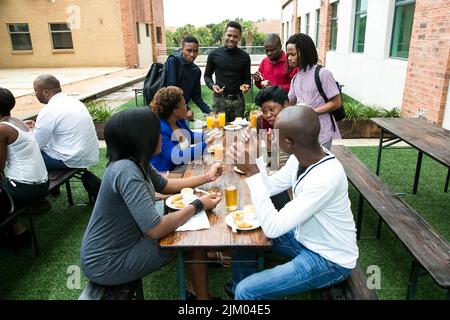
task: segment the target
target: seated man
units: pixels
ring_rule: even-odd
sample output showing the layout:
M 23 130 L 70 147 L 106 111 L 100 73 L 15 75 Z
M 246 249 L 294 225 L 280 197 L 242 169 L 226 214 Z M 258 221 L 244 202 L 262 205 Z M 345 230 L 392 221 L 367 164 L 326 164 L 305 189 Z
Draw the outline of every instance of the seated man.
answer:
M 96 163 L 99 158 L 99 146 L 92 118 L 83 103 L 75 98 L 62 93 L 59 81 L 53 75 L 45 74 L 38 77 L 34 82 L 34 89 L 38 100 L 45 105 L 38 114 L 36 122 L 31 120 L 27 122 L 28 126 L 33 129 L 35 137 L 40 147 L 45 164 L 48 171 L 70 168 L 86 168 Z
M 253 204 L 256 209 L 256 215 L 266 236 L 273 239 L 273 251 L 287 257 L 291 260 L 274 268 L 255 273 L 255 265 L 247 263 L 234 263 L 233 268 L 233 285 L 237 284 L 235 291 L 235 299 L 273 299 L 329 286 L 342 281 L 349 276 L 357 261 L 358 249 L 356 242 L 356 230 L 348 196 L 348 187 L 346 175 L 342 166 L 332 153 L 321 147 L 318 141 L 320 126 L 317 114 L 310 107 L 286 107 L 280 112 L 275 122 L 275 129 L 279 129 L 280 147 L 283 151 L 292 154 L 284 167 L 270 177 L 258 169 L 260 160 L 255 164 L 237 164 L 238 168 L 245 172 Z M 269 197 L 289 188 L 293 189 L 293 199 L 280 211 L 276 210 Z M 235 260 L 249 260 L 250 253 L 241 252 L 236 254 Z M 235 161 L 238 157 L 238 146 L 234 145 L 228 150 Z M 251 140 L 247 145 L 245 152 L 251 154 L 257 150 Z

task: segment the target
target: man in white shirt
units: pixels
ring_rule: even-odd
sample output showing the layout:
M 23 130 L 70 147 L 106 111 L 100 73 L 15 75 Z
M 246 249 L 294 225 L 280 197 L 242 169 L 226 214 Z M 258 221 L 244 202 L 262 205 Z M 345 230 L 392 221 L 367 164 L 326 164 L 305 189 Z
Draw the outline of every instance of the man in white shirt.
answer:
M 267 176 L 264 166 L 257 159 L 257 164 L 237 164 L 238 168 L 245 172 L 253 204 L 256 209 L 257 217 L 266 236 L 273 239 L 273 251 L 286 256 L 291 260 L 274 268 L 255 273 L 255 267 L 247 263 L 236 263 L 233 267 L 233 284 L 242 279 L 235 289 L 235 299 L 273 299 L 329 286 L 342 281 L 349 276 L 357 261 L 358 249 L 356 242 L 356 230 L 348 196 L 348 187 L 346 175 L 340 162 L 328 151 L 320 146 L 318 140 L 320 125 L 317 114 L 311 108 L 294 106 L 282 110 L 275 121 L 275 129 L 279 130 L 280 148 L 291 155 L 285 166 L 272 176 Z M 278 212 L 274 207 L 269 196 L 282 192 L 292 186 L 293 199 Z M 238 151 L 239 146 L 234 146 L 230 151 L 230 155 L 236 160 Z M 247 260 L 249 253 L 242 252 L 236 254 L 238 259 Z M 253 143 L 247 143 L 246 153 L 254 152 Z
M 34 129 L 34 135 L 39 145 L 48 171 L 70 168 L 86 168 L 98 162 L 99 158 L 99 146 L 92 118 L 84 104 L 77 99 L 62 93 L 59 81 L 54 76 L 47 74 L 38 76 L 34 83 L 34 88 L 37 98 L 41 103 L 46 104 L 38 114 L 36 121 L 28 121 L 27 124 Z

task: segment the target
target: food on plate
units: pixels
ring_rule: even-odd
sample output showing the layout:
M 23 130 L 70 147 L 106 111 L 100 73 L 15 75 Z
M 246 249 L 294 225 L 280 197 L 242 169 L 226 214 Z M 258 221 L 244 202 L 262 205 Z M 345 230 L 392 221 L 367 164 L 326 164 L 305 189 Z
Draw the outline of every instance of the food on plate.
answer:
M 230 129 L 234 129 L 238 128 L 238 125 L 237 125 L 231 124 L 233 125 L 227 125 L 227 128 Z
M 233 220 L 236 225 L 238 223 L 236 222 L 242 221 L 244 217 L 244 211 L 240 210 L 239 211 L 235 211 L 231 213 L 232 217 Z
M 235 120 L 235 122 L 238 122 L 242 121 L 242 117 L 236 117 Z
M 172 199 L 172 204 L 176 202 L 177 201 L 181 200 L 182 199 L 182 195 L 181 194 L 177 194 L 173 196 Z
M 253 205 L 252 204 L 248 204 L 244 206 L 244 211 L 247 212 L 254 212 L 256 211 Z
M 209 193 L 220 193 L 221 191 L 222 190 L 218 187 L 214 187 L 210 188 L 206 191 Z
M 176 208 L 181 209 L 185 207 L 185 205 L 183 201 L 184 200 L 179 200 L 177 201 L 176 201 L 172 203 Z
M 237 221 L 239 222 L 235 222 L 236 226 L 239 228 L 245 229 L 250 228 L 254 227 L 253 226 L 252 224 L 244 221 Z
M 181 191 L 181 193 L 183 200 L 188 200 L 192 198 L 194 193 L 194 189 L 190 188 L 183 188 Z

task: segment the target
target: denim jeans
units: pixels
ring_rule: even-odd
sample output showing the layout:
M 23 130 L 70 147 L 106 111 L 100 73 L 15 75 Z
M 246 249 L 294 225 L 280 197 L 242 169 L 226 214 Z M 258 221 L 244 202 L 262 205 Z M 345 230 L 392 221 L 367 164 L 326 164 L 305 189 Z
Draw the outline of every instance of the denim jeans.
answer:
M 46 152 L 41 151 L 42 156 L 46 167 L 47 171 L 50 171 L 64 169 L 69 169 L 69 167 L 65 165 L 63 161 L 52 158 L 45 153 Z
M 288 262 L 266 270 L 256 273 L 255 264 L 241 263 L 233 264 L 233 284 L 238 280 L 237 277 L 248 276 L 240 282 L 239 282 L 235 289 L 235 299 L 242 300 L 277 299 L 290 295 L 326 287 L 342 281 L 350 275 L 351 269 L 345 268 L 324 258 L 318 254 L 308 249 L 295 239 L 293 230 L 278 238 L 273 239 L 273 251 L 280 254 L 293 259 Z M 247 259 L 251 259 L 250 253 L 241 252 L 241 258 Z

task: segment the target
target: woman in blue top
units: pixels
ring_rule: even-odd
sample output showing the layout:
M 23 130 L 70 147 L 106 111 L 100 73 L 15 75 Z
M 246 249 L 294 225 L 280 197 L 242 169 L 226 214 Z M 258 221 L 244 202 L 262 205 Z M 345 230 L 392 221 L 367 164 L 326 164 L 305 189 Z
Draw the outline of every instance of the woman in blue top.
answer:
M 213 133 L 207 139 L 204 134 L 191 131 L 186 124 L 187 110 L 183 96 L 183 92 L 179 87 L 170 86 L 161 89 L 156 93 L 150 105 L 151 109 L 159 116 L 161 129 L 162 143 L 161 153 L 153 157 L 151 161 L 152 165 L 160 172 L 167 171 L 173 171 L 176 166 L 184 164 L 196 159 L 201 159 L 205 148 L 216 140 Z

